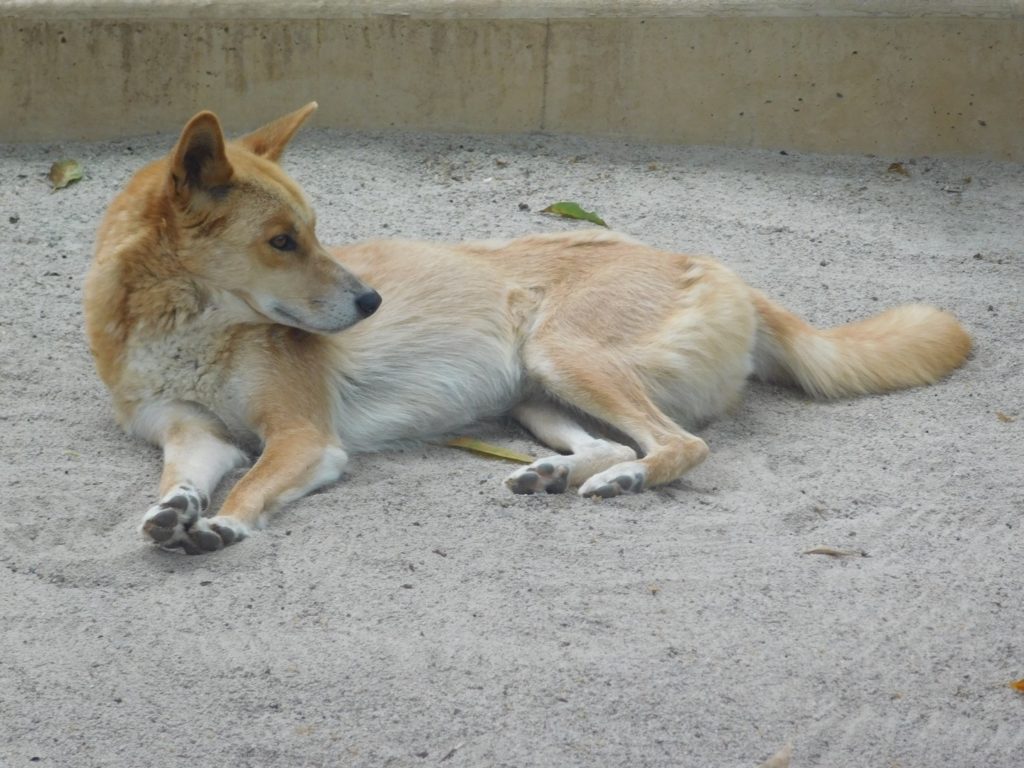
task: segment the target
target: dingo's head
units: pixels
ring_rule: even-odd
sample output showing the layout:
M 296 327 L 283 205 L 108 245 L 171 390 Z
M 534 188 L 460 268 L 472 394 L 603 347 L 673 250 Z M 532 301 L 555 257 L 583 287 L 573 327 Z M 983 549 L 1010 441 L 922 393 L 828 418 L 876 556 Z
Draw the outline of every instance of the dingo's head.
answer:
M 317 333 L 333 333 L 344 329 L 375 312 L 382 298 L 333 259 L 315 237 L 315 215 L 298 186 L 283 171 L 277 162 L 289 140 L 317 107 L 315 101 L 233 142 L 226 142 L 215 114 L 201 111 L 185 127 L 169 159 L 168 191 L 176 216 L 176 250 L 191 273 L 211 291 L 221 291 L 237 296 L 259 315 L 270 321 Z

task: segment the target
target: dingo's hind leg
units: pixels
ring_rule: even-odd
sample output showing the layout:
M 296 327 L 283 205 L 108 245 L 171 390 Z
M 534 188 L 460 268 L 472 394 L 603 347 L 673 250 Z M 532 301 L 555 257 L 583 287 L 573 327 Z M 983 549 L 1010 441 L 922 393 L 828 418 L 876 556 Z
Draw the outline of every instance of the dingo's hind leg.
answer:
M 633 440 L 643 452 L 643 458 L 621 461 L 597 472 L 582 483 L 578 493 L 583 496 L 611 497 L 628 492 L 640 492 L 643 488 L 673 481 L 706 458 L 709 450 L 702 439 L 685 431 L 654 404 L 635 369 L 616 361 L 618 357 L 590 344 L 583 350 L 535 339 L 532 348 L 526 351 L 529 369 L 551 395 L 610 425 Z

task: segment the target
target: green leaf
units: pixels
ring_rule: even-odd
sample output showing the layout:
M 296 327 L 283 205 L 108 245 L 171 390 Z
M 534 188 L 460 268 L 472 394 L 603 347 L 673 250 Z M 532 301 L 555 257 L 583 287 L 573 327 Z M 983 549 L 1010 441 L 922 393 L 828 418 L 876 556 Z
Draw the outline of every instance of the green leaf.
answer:
M 541 212 L 549 213 L 563 217 L 588 221 L 607 228 L 607 225 L 603 219 L 595 213 L 584 210 L 578 203 L 565 201 L 567 202 L 557 202 L 547 207 Z
M 83 178 L 84 172 L 82 166 L 78 161 L 71 159 L 65 159 L 54 162 L 49 171 L 48 176 L 53 190 L 58 190 L 66 187 L 70 184 Z
M 534 461 L 533 457 L 487 443 L 471 437 L 457 437 L 447 441 L 446 446 L 463 449 L 483 455 L 515 462 L 529 464 Z

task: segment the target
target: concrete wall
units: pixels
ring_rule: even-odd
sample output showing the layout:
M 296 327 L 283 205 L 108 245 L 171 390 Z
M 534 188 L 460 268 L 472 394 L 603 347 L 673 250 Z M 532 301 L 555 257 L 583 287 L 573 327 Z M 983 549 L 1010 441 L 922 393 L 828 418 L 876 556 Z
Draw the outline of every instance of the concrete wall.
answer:
M 888 154 L 975 154 L 1024 160 L 1024 2 L 971 0 L 764 2 L 752 0 L 653 0 L 570 2 L 547 0 L 296 1 L 230 0 L 205 4 L 188 0 L 17 1 L 0 4 L 0 141 L 98 138 L 173 130 L 199 108 L 215 109 L 232 129 L 244 129 L 315 98 L 321 105 L 316 124 L 359 129 L 411 129 L 501 132 L 544 131 L 630 137 L 669 142 Z

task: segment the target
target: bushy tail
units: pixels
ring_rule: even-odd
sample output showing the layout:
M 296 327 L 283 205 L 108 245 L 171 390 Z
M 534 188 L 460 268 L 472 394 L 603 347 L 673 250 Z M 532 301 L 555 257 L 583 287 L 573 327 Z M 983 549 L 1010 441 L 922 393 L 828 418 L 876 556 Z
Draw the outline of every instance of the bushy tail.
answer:
M 756 291 L 751 292 L 760 319 L 755 350 L 755 372 L 761 380 L 795 385 L 815 397 L 832 398 L 882 392 L 934 383 L 961 365 L 971 350 L 971 338 L 952 315 L 930 306 L 917 304 L 898 307 L 864 320 L 827 330 L 818 330 Z

